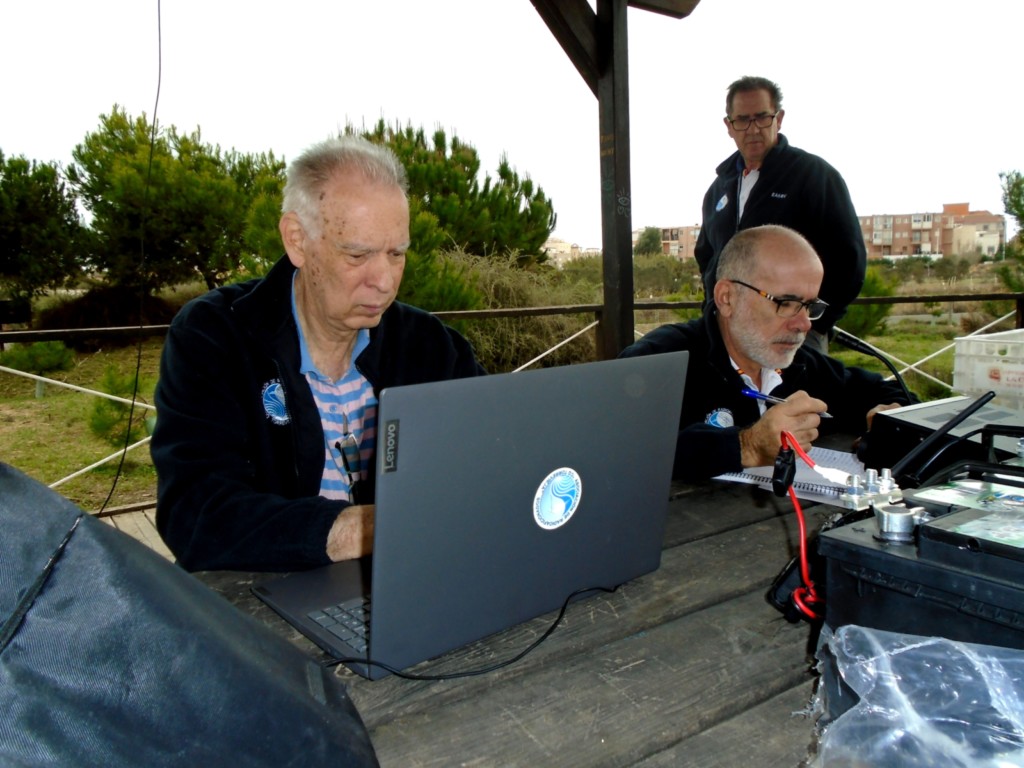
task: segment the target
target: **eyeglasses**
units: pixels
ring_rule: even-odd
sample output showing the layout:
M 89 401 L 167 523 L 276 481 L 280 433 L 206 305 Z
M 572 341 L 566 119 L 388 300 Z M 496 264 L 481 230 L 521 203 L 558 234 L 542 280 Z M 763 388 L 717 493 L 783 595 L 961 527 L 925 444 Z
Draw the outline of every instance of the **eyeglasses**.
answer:
M 734 130 L 739 131 L 744 131 L 748 130 L 752 122 L 757 128 L 767 128 L 774 122 L 778 112 L 769 114 L 759 114 L 752 117 L 741 116 L 734 119 L 726 118 Z
M 816 320 L 822 317 L 828 305 L 826 302 L 816 299 L 809 301 L 801 301 L 797 299 L 781 299 L 742 281 L 730 278 L 730 282 L 736 283 L 754 291 L 763 297 L 776 304 L 776 314 L 781 317 L 790 318 L 797 316 L 801 310 L 806 310 L 809 320 Z

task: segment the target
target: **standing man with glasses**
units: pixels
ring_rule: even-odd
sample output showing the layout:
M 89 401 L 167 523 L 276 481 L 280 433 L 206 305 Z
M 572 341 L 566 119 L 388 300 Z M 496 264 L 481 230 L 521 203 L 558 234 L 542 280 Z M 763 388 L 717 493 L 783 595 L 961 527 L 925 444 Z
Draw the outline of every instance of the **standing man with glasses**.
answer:
M 688 350 L 690 354 L 673 477 L 690 483 L 747 467 L 772 465 L 779 448 L 781 431 L 791 432 L 805 450 L 825 431 L 858 436 L 869 430 L 874 413 L 908 403 L 900 386 L 866 370 L 847 366 L 803 344 L 813 322 L 827 315 L 830 306 L 818 297 L 824 272 L 822 263 L 806 238 L 790 228 L 768 224 L 741 231 L 727 243 L 718 261 L 712 301 L 698 320 L 661 326 L 622 351 L 624 357 Z M 785 401 L 772 405 L 759 398 L 765 394 Z
M 718 259 L 727 242 L 739 231 L 763 224 L 780 224 L 800 232 L 812 245 L 825 267 L 820 297 L 829 304 L 822 315 L 814 320 L 806 342 L 824 353 L 828 349 L 827 334 L 840 319 L 863 285 L 866 265 L 866 250 L 858 219 L 846 185 L 840 174 L 823 159 L 793 146 L 780 131 L 784 115 L 781 90 L 775 83 L 763 77 L 743 77 L 728 86 L 724 124 L 738 150 L 716 168 L 717 178 L 706 193 L 702 207 L 703 223 L 694 252 L 704 280 L 706 302 L 711 303 Z

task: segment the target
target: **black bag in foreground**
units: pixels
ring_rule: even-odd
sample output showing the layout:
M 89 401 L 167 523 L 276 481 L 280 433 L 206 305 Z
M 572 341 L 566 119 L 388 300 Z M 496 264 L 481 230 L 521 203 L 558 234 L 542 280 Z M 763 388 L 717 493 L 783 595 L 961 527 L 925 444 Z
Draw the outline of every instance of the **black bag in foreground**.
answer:
M 80 511 L 67 500 L 6 465 L 0 463 L 0 765 L 207 766 L 378 766 L 369 736 L 340 680 L 195 579 L 126 535 Z

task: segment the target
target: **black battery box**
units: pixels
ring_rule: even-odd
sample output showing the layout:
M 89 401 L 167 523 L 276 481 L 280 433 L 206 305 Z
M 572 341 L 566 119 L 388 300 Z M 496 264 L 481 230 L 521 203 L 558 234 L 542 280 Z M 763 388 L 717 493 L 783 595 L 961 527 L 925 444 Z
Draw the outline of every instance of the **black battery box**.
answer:
M 907 507 L 922 507 L 935 518 L 919 524 L 912 539 L 900 542 L 883 539 L 875 519 L 869 518 L 820 533 L 817 550 L 824 559 L 826 591 L 825 624 L 833 630 L 847 625 L 1024 650 L 1024 489 L 965 480 L 939 489 L 928 488 L 906 494 Z M 830 659 L 824 657 L 823 682 L 829 718 L 840 716 L 857 699 L 838 677 Z
M 826 560 L 827 603 L 825 621 L 832 629 L 851 624 L 897 632 L 1024 649 L 1024 506 L 1019 511 L 959 509 L 918 526 L 916 541 L 900 544 L 879 539 L 875 521 L 870 519 L 824 532 L 819 538 L 819 552 Z

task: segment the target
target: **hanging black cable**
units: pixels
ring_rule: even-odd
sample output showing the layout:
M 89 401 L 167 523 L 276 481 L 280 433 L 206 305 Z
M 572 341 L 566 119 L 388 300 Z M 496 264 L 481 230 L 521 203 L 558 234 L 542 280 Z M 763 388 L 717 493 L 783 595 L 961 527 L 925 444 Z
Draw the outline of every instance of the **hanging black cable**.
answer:
M 159 104 L 162 79 L 162 43 L 161 0 L 157 0 L 157 63 L 158 67 L 156 93 L 153 111 L 146 178 L 143 187 L 143 202 L 140 220 L 139 245 L 140 256 L 139 273 L 144 281 L 146 261 L 145 243 L 146 225 L 149 212 L 149 197 L 156 138 L 158 129 L 157 114 Z M 108 494 L 100 508 L 100 512 L 105 510 L 113 497 L 120 477 L 122 473 L 127 452 L 131 442 L 132 427 L 138 393 L 143 347 L 143 335 L 145 303 L 146 296 L 144 282 L 140 282 L 138 316 L 139 332 L 136 349 L 136 364 L 123 450 Z
M 835 326 L 830 333 L 831 338 L 850 349 L 878 359 L 889 369 L 900 386 L 908 402 L 912 403 L 917 400 L 911 394 L 898 370 L 890 360 L 873 347 L 855 336 L 844 331 Z

